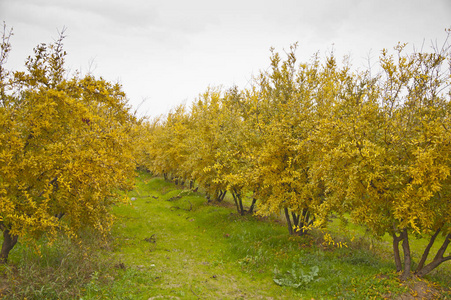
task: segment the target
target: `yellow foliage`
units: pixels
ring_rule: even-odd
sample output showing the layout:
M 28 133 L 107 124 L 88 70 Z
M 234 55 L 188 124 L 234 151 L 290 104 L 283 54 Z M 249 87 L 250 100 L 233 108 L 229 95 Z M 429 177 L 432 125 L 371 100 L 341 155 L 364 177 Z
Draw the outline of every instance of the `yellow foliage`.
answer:
M 388 233 L 395 235 L 405 231 L 428 234 L 442 228 L 444 234 L 451 234 L 451 114 L 450 94 L 451 77 L 445 71 L 451 60 L 449 52 L 421 53 L 405 54 L 405 44 L 398 44 L 393 55 L 384 49 L 379 60 L 381 73 L 374 76 L 370 71 L 354 71 L 346 58 L 340 65 L 332 54 L 322 62 L 316 54 L 310 62 L 297 64 L 295 54 L 296 44 L 291 48 L 285 61 L 277 52 L 272 51 L 270 68 L 258 75 L 250 87 L 240 92 L 235 88 L 223 92 L 220 88 L 210 88 L 196 99 L 189 110 L 182 106 L 176 108 L 165 118 L 148 125 L 147 151 L 148 168 L 157 173 L 193 181 L 213 195 L 226 190 L 231 192 L 235 200 L 252 192 L 252 198 L 258 200 L 258 214 L 267 215 L 284 211 L 286 217 L 302 223 L 291 225 L 302 231 L 313 226 L 326 228 L 328 218 L 332 212 L 340 215 L 349 214 L 353 221 L 364 225 L 377 235 Z M 8 159 L 8 155 L 0 151 L 0 159 Z M 333 241 L 328 240 L 328 244 L 336 246 Z M 47 122 L 39 128 L 46 128 Z
M 326 247 L 333 246 L 331 247 L 341 248 L 345 247 L 346 248 L 348 247 L 346 242 L 336 242 L 329 233 L 324 233 L 323 238 L 324 241 L 323 241 L 322 245 Z
M 50 46 L 40 45 L 35 50 L 35 56 L 29 58 L 26 64 L 28 72 L 10 72 L 1 76 L 0 131 L 0 226 L 3 231 L 8 230 L 12 236 L 18 236 L 32 241 L 45 232 L 51 239 L 59 229 L 71 236 L 76 236 L 79 229 L 85 226 L 91 226 L 102 232 L 109 230 L 112 218 L 108 209 L 118 198 L 116 194 L 119 189 L 126 190 L 131 187 L 134 174 L 134 154 L 133 127 L 136 121 L 127 104 L 127 100 L 120 86 L 88 75 L 83 77 L 65 75 L 62 37 Z

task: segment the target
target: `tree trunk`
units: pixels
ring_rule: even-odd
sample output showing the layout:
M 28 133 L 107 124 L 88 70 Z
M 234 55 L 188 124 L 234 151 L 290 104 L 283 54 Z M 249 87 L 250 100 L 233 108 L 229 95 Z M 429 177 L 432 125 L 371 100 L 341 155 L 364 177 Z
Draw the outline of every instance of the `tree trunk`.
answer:
M 222 202 L 227 192 L 225 189 L 225 191 L 219 190 L 218 197 L 217 195 L 216 201 L 218 202 Z
M 244 210 L 240 193 L 239 194 L 235 188 L 234 187 L 232 194 L 233 197 L 237 208 L 237 210 L 240 215 L 244 215 Z
M 253 214 L 255 204 L 257 200 L 254 198 L 252 199 L 252 203 L 248 211 L 249 214 Z
M 313 218 L 310 218 L 310 214 L 308 209 L 304 208 L 301 213 L 297 214 L 293 212 L 290 214 L 292 214 L 293 222 L 292 226 L 296 227 L 297 228 L 297 232 L 296 233 L 300 235 L 300 236 L 305 235 L 308 231 L 304 228 L 313 224 Z
M 403 240 L 403 236 L 401 235 L 398 237 L 394 231 L 392 235 L 393 237 L 393 242 L 394 258 L 397 272 L 400 272 L 402 269 L 402 264 L 399 251 L 399 242 Z
M 235 192 L 232 192 L 232 196 L 234 200 L 237 210 L 238 213 L 240 213 L 238 201 L 237 200 L 237 196 Z
M 288 213 L 288 208 L 284 208 L 285 217 L 286 219 L 288 228 L 290 235 L 293 235 L 293 229 L 292 224 L 290 218 L 289 211 Z
M 2 247 L 0 255 L 0 263 L 4 265 L 7 261 L 9 253 L 13 248 L 16 244 L 18 240 L 18 236 L 16 234 L 15 236 L 11 235 L 9 229 L 3 228 L 2 227 L 3 232 L 3 236 L 4 238 Z
M 404 269 L 403 273 L 401 277 L 401 280 L 405 280 L 409 278 L 411 275 L 411 260 L 410 245 L 409 243 L 407 229 L 404 229 L 403 234 L 403 241 L 402 245 L 404 254 Z
M 306 214 L 304 218 L 304 221 L 307 226 L 309 226 L 313 225 L 315 219 L 314 215 L 313 218 L 308 210 L 306 210 Z
M 60 219 L 66 214 L 61 212 L 55 215 L 55 216 L 58 220 L 62 220 Z
M 430 272 L 442 263 L 446 261 L 451 260 L 451 255 L 446 257 L 443 257 L 444 254 L 448 246 L 451 241 L 451 234 L 448 234 L 446 237 L 444 242 L 441 247 L 438 251 L 432 262 L 427 265 L 420 270 L 417 270 L 417 276 L 422 277 Z
M 438 235 L 441 229 L 440 227 L 434 234 L 431 238 L 427 246 L 424 251 L 421 259 L 416 269 L 416 271 L 418 271 L 422 269 L 426 261 L 429 254 L 430 250 L 434 243 L 436 238 Z
M 313 224 L 314 218 L 313 216 L 312 219 L 310 213 L 308 209 L 304 209 L 302 213 L 302 225 L 305 226 L 309 226 Z
M 239 194 L 238 197 L 240 208 L 240 214 L 243 215 L 244 215 L 244 210 L 241 197 Z
M 296 214 L 297 213 L 292 212 L 293 224 L 293 226 L 298 227 L 299 227 L 299 223 L 300 215 Z

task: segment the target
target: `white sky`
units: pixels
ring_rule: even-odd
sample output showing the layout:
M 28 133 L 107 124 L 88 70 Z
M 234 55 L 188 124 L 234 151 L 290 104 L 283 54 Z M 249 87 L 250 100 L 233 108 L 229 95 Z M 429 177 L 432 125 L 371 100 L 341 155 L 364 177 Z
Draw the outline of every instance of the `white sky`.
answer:
M 5 21 L 8 27 L 13 27 L 12 50 L 7 67 L 15 70 L 22 69 L 26 58 L 33 53 L 33 48 L 40 43 L 51 43 L 58 35 L 58 31 L 66 27 L 65 49 L 68 53 L 66 66 L 73 71 L 78 70 L 84 74 L 91 70 L 97 76 L 102 76 L 108 80 L 120 82 L 135 108 L 145 99 L 139 111 L 141 115 L 155 116 L 166 113 L 178 104 L 192 101 L 209 86 L 221 85 L 227 88 L 235 84 L 243 89 L 252 77 L 269 66 L 270 46 L 281 52 L 295 42 L 299 42 L 298 61 L 307 61 L 317 50 L 323 55 L 333 48 L 338 57 L 350 54 L 355 67 L 366 68 L 368 55 L 375 61 L 383 48 L 392 49 L 399 41 L 420 47 L 425 42 L 425 50 L 429 50 L 432 41 L 442 43 L 446 36 L 444 29 L 451 27 L 451 0 L 308 0 L 288 0 L 266 1 L 229 0 L 225 1 L 203 0 L 31 0 L 0 0 L 0 21 Z

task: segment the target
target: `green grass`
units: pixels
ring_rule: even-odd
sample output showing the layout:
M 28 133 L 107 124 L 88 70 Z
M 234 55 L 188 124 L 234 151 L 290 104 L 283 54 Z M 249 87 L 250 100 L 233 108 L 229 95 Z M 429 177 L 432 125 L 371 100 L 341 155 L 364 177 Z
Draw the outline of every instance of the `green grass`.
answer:
M 148 173 L 138 173 L 136 189 L 129 193 L 130 203 L 113 208 L 117 219 L 108 242 L 96 248 L 96 237 L 87 235 L 85 244 L 90 247 L 90 255 L 86 257 L 86 248 L 77 247 L 62 239 L 52 247 L 44 248 L 41 258 L 21 245 L 12 251 L 11 264 L 2 269 L 5 299 L 106 299 L 349 299 L 395 299 L 396 295 L 409 292 L 409 288 L 399 282 L 390 258 L 370 250 L 369 238 L 359 238 L 365 233 L 357 227 L 348 226 L 348 232 L 343 232 L 336 223 L 332 223 L 332 232 L 336 231 L 336 238 L 348 243 L 349 248 L 326 247 L 322 246 L 322 233 L 314 232 L 305 237 L 289 236 L 285 224 L 253 216 L 239 216 L 233 206 L 226 202 L 219 206 L 208 203 L 202 194 L 185 191 L 159 178 L 152 178 Z M 447 283 L 439 273 L 430 278 L 441 283 Z M 312 268 L 318 267 L 317 274 L 312 273 Z M 31 265 L 34 273 L 28 276 Z M 351 242 L 352 236 L 359 236 Z M 275 284 L 274 277 L 281 285 Z M 11 288 L 12 281 L 16 287 Z
M 334 219 L 328 226 L 329 231 L 333 233 L 341 239 L 352 240 L 354 241 L 350 243 L 353 249 L 364 248 L 368 249 L 375 253 L 379 259 L 389 260 L 389 261 L 393 260 L 393 255 L 392 238 L 388 233 L 381 237 L 375 237 L 366 231 L 364 227 L 347 222 L 345 227 L 339 219 Z M 427 279 L 447 287 L 451 286 L 451 263 L 445 262 L 426 276 Z M 428 244 L 429 240 L 411 235 L 410 234 L 409 241 L 411 252 L 412 265 L 414 269 L 420 260 L 424 250 Z M 444 241 L 444 237 L 439 235 L 430 251 L 430 253 L 426 264 L 432 260 Z M 451 249 L 448 248 L 448 251 L 446 255 L 451 255 Z

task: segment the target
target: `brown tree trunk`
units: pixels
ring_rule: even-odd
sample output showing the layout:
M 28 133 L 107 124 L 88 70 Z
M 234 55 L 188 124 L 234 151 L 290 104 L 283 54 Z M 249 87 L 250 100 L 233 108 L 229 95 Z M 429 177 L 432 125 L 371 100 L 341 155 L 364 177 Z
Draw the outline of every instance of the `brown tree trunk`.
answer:
M 297 234 L 301 236 L 307 234 L 308 230 L 307 231 L 305 227 L 307 227 L 313 224 L 313 218 L 310 218 L 310 214 L 308 209 L 304 208 L 301 213 L 297 214 L 296 213 L 292 213 L 293 221 L 293 226 L 297 227 L 298 229 Z
M 218 201 L 216 202 L 222 202 L 227 192 L 227 190 L 224 191 L 220 190 L 219 190 L 218 196 L 216 200 Z
M 288 228 L 290 235 L 293 235 L 293 230 L 291 221 L 290 216 L 288 210 L 288 208 L 284 208 L 284 211 L 287 223 Z
M 234 200 L 236 207 L 238 213 L 241 214 L 238 202 L 238 198 L 237 200 L 238 197 L 235 191 L 233 193 L 232 191 L 232 196 Z
M 238 197 L 240 208 L 240 214 L 243 215 L 244 215 L 244 211 L 245 213 L 244 208 L 242 202 L 241 196 L 239 194 Z
M 237 208 L 237 210 L 240 215 L 244 215 L 245 212 L 243 206 L 241 196 L 241 194 L 237 192 L 238 191 L 234 188 L 232 193 L 233 199 L 234 197 L 235 204 Z
M 3 236 L 4 238 L 2 247 L 0 255 L 0 263 L 4 265 L 7 261 L 9 253 L 13 248 L 16 244 L 18 240 L 18 236 L 16 235 L 11 235 L 9 229 L 3 228 L 2 227 L 3 232 Z
M 62 220 L 60 219 L 66 214 L 61 212 L 55 215 L 55 216 L 58 220 Z
M 223 201 L 227 193 L 227 190 L 224 190 L 222 196 L 221 197 L 221 201 Z
M 444 254 L 448 246 L 451 241 L 451 234 L 448 234 L 446 237 L 444 242 L 441 247 L 438 251 L 432 262 L 425 266 L 421 269 L 417 269 L 417 276 L 422 277 L 430 272 L 442 263 L 446 261 L 451 260 L 451 255 L 446 257 L 443 257 Z
M 411 275 L 411 260 L 410 245 L 409 243 L 407 229 L 404 229 L 403 234 L 403 241 L 402 245 L 404 254 L 404 269 L 403 273 L 401 277 L 401 280 L 405 280 L 409 278 Z
M 399 242 L 403 240 L 403 236 L 401 235 L 398 237 L 394 231 L 392 235 L 393 237 L 393 242 L 394 258 L 397 272 L 400 272 L 402 269 L 402 264 L 400 256 L 399 247 Z
M 300 215 L 297 214 L 293 212 L 292 213 L 293 224 L 292 225 L 296 227 L 299 227 L 300 223 L 299 225 Z
M 252 199 L 252 203 L 248 211 L 249 214 L 253 214 L 255 204 L 257 200 L 254 198 Z
M 426 261 L 429 254 L 430 250 L 434 243 L 436 238 L 438 235 L 441 229 L 440 227 L 434 234 L 431 238 L 427 246 L 424 251 L 421 259 L 416 269 L 416 271 L 418 271 L 422 269 Z
M 222 192 L 223 194 L 222 190 L 218 190 L 216 200 L 217 202 L 221 202 Z

